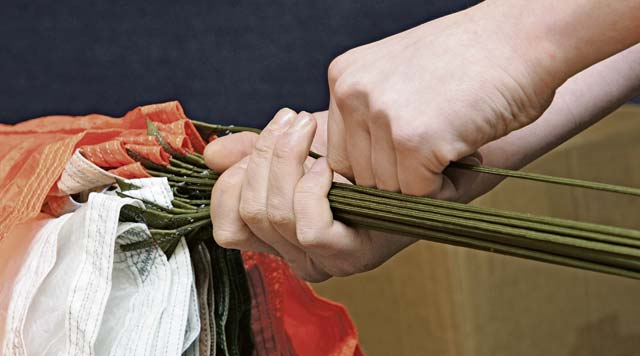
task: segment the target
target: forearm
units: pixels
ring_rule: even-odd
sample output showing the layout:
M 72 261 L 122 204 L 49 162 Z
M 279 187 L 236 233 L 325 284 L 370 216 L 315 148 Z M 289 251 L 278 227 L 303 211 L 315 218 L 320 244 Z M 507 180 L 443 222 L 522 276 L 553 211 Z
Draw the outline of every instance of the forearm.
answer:
M 490 161 L 484 163 L 499 165 L 505 168 L 519 169 L 588 127 L 616 109 L 640 91 L 640 45 L 636 45 L 577 74 L 560 87 L 551 105 L 539 119 L 530 125 L 514 132 L 483 147 L 484 154 Z
M 596 122 L 613 111 L 633 97 L 640 94 L 640 43 L 575 75 L 560 87 L 551 105 L 539 119 L 530 125 L 486 145 L 480 150 L 483 155 L 485 165 L 511 169 L 519 169 L 543 155 Z M 502 180 L 499 176 L 483 175 L 476 182 L 474 191 L 488 191 Z M 469 196 L 466 201 L 476 197 Z
M 481 14 L 487 14 L 487 21 L 495 21 L 502 30 L 513 34 L 525 56 L 533 58 L 536 65 L 545 70 L 545 75 L 549 75 L 551 80 L 559 84 L 570 77 L 592 65 L 640 42 L 640 0 L 619 0 L 613 1 L 591 0 L 541 0 L 537 1 L 519 0 L 488 0 L 481 4 Z

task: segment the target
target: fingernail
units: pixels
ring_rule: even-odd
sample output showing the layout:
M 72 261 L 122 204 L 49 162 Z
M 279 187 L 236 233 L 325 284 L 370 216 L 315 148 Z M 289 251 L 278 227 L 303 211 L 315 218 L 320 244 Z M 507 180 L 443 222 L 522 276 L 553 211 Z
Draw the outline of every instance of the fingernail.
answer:
M 274 119 L 272 120 L 270 125 L 275 128 L 279 129 L 288 127 L 292 120 L 296 117 L 296 113 L 292 110 L 285 108 L 283 109 L 282 109 L 276 114 Z
M 306 127 L 310 124 L 313 119 L 313 118 L 309 113 L 305 112 L 301 112 L 298 116 L 297 120 L 292 124 L 291 129 L 294 130 L 300 130 Z

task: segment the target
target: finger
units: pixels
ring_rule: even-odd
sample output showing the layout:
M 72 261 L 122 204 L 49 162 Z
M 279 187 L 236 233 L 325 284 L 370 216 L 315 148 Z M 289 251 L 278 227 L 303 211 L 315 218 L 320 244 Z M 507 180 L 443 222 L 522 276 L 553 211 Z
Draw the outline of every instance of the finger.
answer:
M 371 134 L 371 147 L 372 151 L 371 158 L 371 163 L 375 181 L 375 186 L 379 189 L 396 192 L 400 190 L 397 171 L 397 163 L 395 150 L 392 139 L 391 133 L 391 129 L 388 124 L 388 120 L 381 119 L 379 120 L 374 120 L 377 124 L 369 126 Z
M 464 196 L 466 191 L 471 189 L 476 180 L 479 178 L 480 173 L 478 172 L 463 169 L 453 168 L 446 168 L 443 173 L 443 177 L 444 183 L 441 191 L 433 195 L 434 198 L 452 201 L 459 201 Z M 476 153 L 458 160 L 460 162 L 474 165 L 478 165 L 482 164 L 482 157 L 478 151 Z
M 213 188 L 211 198 L 211 216 L 213 228 L 213 235 L 218 245 L 228 248 L 264 252 L 278 254 L 275 250 L 256 237 L 244 223 L 239 214 L 239 209 L 240 195 L 242 184 L 242 180 L 245 173 L 248 159 L 246 158 L 237 164 L 226 170 L 219 178 Z
M 318 283 L 329 279 L 332 275 L 321 268 L 319 264 L 314 261 L 310 256 L 310 255 L 305 253 L 305 268 L 297 268 L 292 266 L 292 269 L 296 275 L 301 279 L 313 283 Z
M 303 251 L 283 237 L 270 223 L 267 215 L 269 172 L 275 145 L 278 139 L 288 128 L 296 117 L 296 113 L 288 109 L 281 109 L 274 118 L 261 133 L 250 156 L 248 165 L 243 179 L 239 209 L 241 218 L 252 232 L 260 239 L 277 251 L 293 266 L 305 263 Z
M 357 231 L 339 222 L 334 220 L 327 196 L 331 186 L 333 174 L 325 158 L 319 158 L 310 169 L 300 180 L 296 186 L 294 201 L 294 210 L 296 218 L 296 228 L 298 243 L 310 253 L 325 256 L 332 255 L 338 252 L 366 251 L 368 240 L 359 237 Z
M 327 158 L 330 165 L 333 170 L 348 179 L 353 179 L 353 171 L 348 158 L 344 124 L 341 114 L 332 95 L 330 100 L 327 123 Z
M 375 268 L 390 257 L 405 247 L 411 244 L 416 239 L 390 235 L 362 229 L 355 229 L 335 220 L 328 201 L 327 196 L 332 184 L 332 173 L 325 158 L 319 158 L 298 183 L 295 194 L 294 203 L 297 225 L 297 234 L 298 240 L 318 266 L 333 276 L 346 276 Z
M 207 145 L 203 154 L 205 161 L 208 167 L 217 172 L 223 172 L 230 167 L 251 153 L 259 136 L 252 132 L 241 132 L 234 134 L 220 137 Z
M 327 155 L 327 137 L 328 115 L 328 111 L 324 111 L 320 112 L 314 112 L 312 115 L 315 119 L 317 123 L 316 130 L 311 148 L 312 150 L 320 155 L 325 156 Z
M 304 174 L 304 167 L 316 128 L 316 122 L 313 116 L 305 112 L 301 112 L 295 121 L 284 134 L 279 137 L 275 147 L 269 173 L 269 182 L 267 206 L 268 218 L 274 228 L 289 241 L 295 244 L 297 241 L 295 237 L 296 233 L 296 226 L 293 204 L 295 187 L 297 183 Z
M 426 160 L 415 152 L 417 151 L 410 151 L 395 145 L 396 149 L 396 153 L 398 180 L 401 192 L 407 194 L 418 196 L 427 196 L 442 189 L 443 181 L 443 177 L 441 173 L 436 171 L 432 171 L 429 167 L 437 166 L 438 165 L 422 161 Z
M 347 155 L 352 168 L 354 181 L 357 185 L 368 187 L 374 187 L 376 182 L 373 171 L 372 162 L 371 139 L 368 126 L 364 118 L 358 117 L 358 113 L 354 112 L 349 114 L 349 117 L 343 117 L 345 132 L 347 139 Z
M 467 203 L 490 191 L 502 182 L 505 178 L 504 176 L 500 176 L 487 174 L 480 174 L 473 184 L 471 189 L 465 189 L 464 194 L 457 200 L 460 202 Z M 503 149 L 492 149 L 498 145 L 489 144 L 484 146 L 478 151 L 478 155 L 480 158 L 480 164 L 485 164 L 491 166 L 502 168 L 518 168 L 511 166 L 504 166 L 502 162 L 505 162 L 504 155 L 509 153 L 501 147 Z M 492 142 L 494 143 L 500 140 Z

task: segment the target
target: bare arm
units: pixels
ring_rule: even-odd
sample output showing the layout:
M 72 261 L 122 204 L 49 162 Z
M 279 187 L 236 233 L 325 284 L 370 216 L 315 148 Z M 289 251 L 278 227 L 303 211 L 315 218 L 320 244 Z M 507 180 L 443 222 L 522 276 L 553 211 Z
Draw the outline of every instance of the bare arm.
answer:
M 497 26 L 516 37 L 516 41 L 521 44 L 520 50 L 528 56 L 536 59 L 537 65 L 547 71 L 554 81 L 563 81 L 599 62 L 640 42 L 640 0 L 630 0 L 605 1 L 597 0 L 540 0 L 536 1 L 520 0 L 488 0 L 478 6 L 487 8 L 476 12 L 479 16 L 487 15 L 478 22 L 486 22 L 484 26 Z
M 504 137 L 490 143 L 480 149 L 486 165 L 511 169 L 520 169 L 598 121 L 615 110 L 631 98 L 640 94 L 640 45 L 636 45 L 577 74 L 571 78 L 559 88 L 551 105 L 537 121 Z M 481 175 L 462 200 L 469 201 L 487 192 L 503 180 L 499 176 Z

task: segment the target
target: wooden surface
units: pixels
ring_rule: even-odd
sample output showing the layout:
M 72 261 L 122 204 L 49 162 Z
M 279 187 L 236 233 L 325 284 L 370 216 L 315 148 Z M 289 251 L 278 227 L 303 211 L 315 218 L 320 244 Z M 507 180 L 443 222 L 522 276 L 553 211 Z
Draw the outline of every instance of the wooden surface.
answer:
M 427 242 L 419 242 L 374 271 L 351 277 L 335 279 L 313 286 L 318 293 L 345 304 L 357 324 L 362 344 L 368 355 L 470 355 L 474 356 L 515 355 L 640 355 L 640 282 L 622 278 Z M 640 187 L 640 107 L 627 106 L 527 167 L 527 171 Z M 640 199 L 611 194 L 510 179 L 474 203 L 478 205 L 636 228 L 640 228 Z

